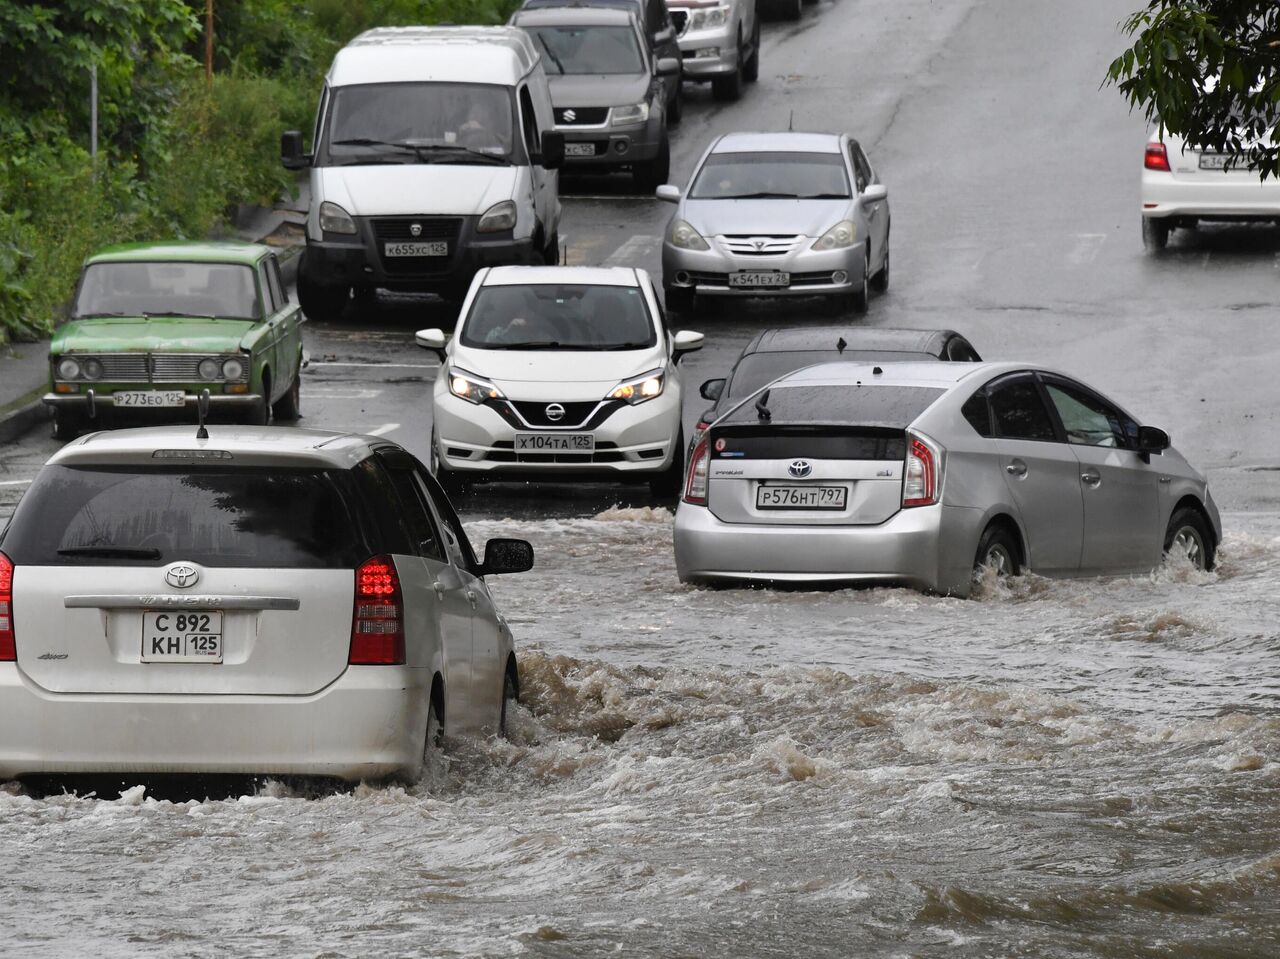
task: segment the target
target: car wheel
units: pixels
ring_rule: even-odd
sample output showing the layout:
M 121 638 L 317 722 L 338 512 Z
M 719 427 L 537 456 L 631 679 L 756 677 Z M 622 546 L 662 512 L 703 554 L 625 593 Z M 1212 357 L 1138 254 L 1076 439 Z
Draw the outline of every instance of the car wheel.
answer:
M 431 471 L 448 497 L 451 501 L 465 496 L 469 485 L 458 473 L 444 465 L 438 454 L 438 440 L 434 429 L 431 438 L 431 445 L 429 463 Z
M 668 126 L 678 126 L 681 122 L 683 118 L 683 95 L 681 87 L 677 78 L 677 90 L 676 94 L 672 99 L 668 107 L 667 114 Z
M 783 0 L 777 7 L 781 19 L 792 21 L 798 21 L 802 17 L 803 0 Z
M 351 290 L 349 286 L 317 282 L 311 274 L 306 261 L 307 255 L 305 250 L 298 268 L 297 288 L 299 303 L 307 318 L 316 322 L 327 323 L 337 322 L 341 317 L 349 301 Z
M 738 46 L 739 53 L 738 64 L 733 73 L 715 77 L 712 81 L 712 93 L 715 100 L 722 101 L 736 101 L 741 97 L 743 84 L 745 65 L 742 56 L 742 44 L 740 36 Z
M 868 265 L 864 259 L 864 267 L 862 274 L 861 286 L 851 294 L 851 301 L 852 311 L 859 314 L 864 314 L 869 310 L 870 292 L 870 285 L 868 275 Z
M 510 661 L 504 673 L 503 689 L 499 721 L 499 734 L 504 738 L 509 738 L 508 721 L 508 703 L 519 703 L 518 686 L 514 675 L 515 666 L 514 661 Z
M 79 416 L 67 410 L 55 408 L 53 412 L 51 435 L 54 440 L 68 441 L 76 438 L 79 434 L 83 421 Z
M 432 782 L 444 774 L 444 734 L 445 730 L 436 696 L 436 689 L 433 688 L 424 735 L 420 778 Z
M 253 426 L 265 426 L 269 423 L 271 409 L 270 405 L 271 383 L 269 374 L 264 371 L 262 383 L 262 394 L 249 409 L 245 417 L 245 424 Z
M 300 418 L 300 376 L 296 374 L 290 388 L 272 407 L 272 416 L 279 421 L 295 421 Z
M 552 233 L 543 250 L 543 261 L 544 265 L 560 265 L 560 242 L 558 233 Z
M 759 17 L 757 14 L 752 34 L 752 51 L 743 68 L 743 79 L 748 82 L 758 82 L 759 74 L 760 42 L 760 24 Z
M 1143 245 L 1148 251 L 1157 252 L 1166 248 L 1171 230 L 1169 226 L 1164 220 L 1148 217 L 1142 217 L 1142 231 Z
M 997 577 L 1001 578 L 1020 575 L 1021 571 L 1018 545 L 1014 537 L 1007 527 L 1002 525 L 990 525 L 984 532 L 979 542 L 974 561 L 973 576 L 976 581 L 988 567 L 994 567 Z
M 653 499 L 665 504 L 674 503 L 678 498 L 681 491 L 684 477 L 683 451 L 685 446 L 684 435 L 682 429 L 677 435 L 673 450 L 672 461 L 666 469 L 649 480 L 650 493 Z
M 634 165 L 632 174 L 634 187 L 640 194 L 652 194 L 658 186 L 666 183 L 669 177 L 670 167 L 670 154 L 669 141 L 664 132 L 657 156 L 652 160 Z
M 882 293 L 886 292 L 889 286 L 890 272 L 890 250 L 886 244 L 882 267 L 870 281 L 870 286 L 878 293 Z
M 673 314 L 690 314 L 694 312 L 695 304 L 695 293 L 693 289 L 668 287 L 664 291 L 664 301 L 666 309 Z
M 1215 545 L 1208 526 L 1203 517 L 1196 509 L 1184 507 L 1175 512 L 1171 518 L 1166 534 L 1163 554 L 1184 557 L 1200 570 L 1212 570 L 1215 564 Z

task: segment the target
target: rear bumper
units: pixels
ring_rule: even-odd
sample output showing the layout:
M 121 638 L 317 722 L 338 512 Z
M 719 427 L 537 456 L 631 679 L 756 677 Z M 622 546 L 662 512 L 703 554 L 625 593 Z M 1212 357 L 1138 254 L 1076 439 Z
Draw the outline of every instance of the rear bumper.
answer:
M 0 664 L 0 781 L 27 775 L 88 773 L 300 775 L 332 777 L 351 781 L 417 774 L 422 760 L 431 677 L 430 670 L 405 667 L 351 666 L 331 685 L 311 696 L 114 695 L 49 693 L 32 683 L 13 662 Z
M 1172 174 L 1155 171 L 1144 171 L 1141 193 L 1143 216 L 1151 218 L 1183 217 L 1218 218 L 1237 220 L 1280 220 L 1280 183 L 1270 180 L 1265 183 L 1254 180 L 1226 179 L 1215 171 L 1205 171 L 1204 179 L 1178 179 Z
M 918 589 L 963 596 L 968 594 L 982 515 L 977 509 L 941 506 L 902 510 L 878 526 L 802 526 L 731 524 L 720 521 L 707 508 L 681 503 L 676 513 L 674 535 L 677 571 L 682 582 L 746 581 L 750 582 L 887 583 L 908 585 Z

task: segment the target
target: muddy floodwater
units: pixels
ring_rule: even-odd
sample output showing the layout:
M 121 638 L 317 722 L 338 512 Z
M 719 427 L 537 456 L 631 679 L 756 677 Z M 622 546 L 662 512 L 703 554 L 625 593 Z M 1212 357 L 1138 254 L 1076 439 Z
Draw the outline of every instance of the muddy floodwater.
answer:
M 669 512 L 612 509 L 591 519 L 472 521 L 472 536 L 519 535 L 535 542 L 540 568 L 494 582 L 520 645 L 524 698 L 510 741 L 452 741 L 448 766 L 421 784 L 314 793 L 268 781 L 243 796 L 210 800 L 155 799 L 140 787 L 97 797 L 34 796 L 12 783 L 0 791 L 1 935 L 4 956 L 465 956 L 1272 957 L 1280 955 L 1280 515 L 1229 514 L 1217 573 L 1170 566 L 1145 577 L 1065 582 L 1026 576 L 966 602 L 889 588 L 830 592 L 696 589 L 678 585 L 671 557 Z

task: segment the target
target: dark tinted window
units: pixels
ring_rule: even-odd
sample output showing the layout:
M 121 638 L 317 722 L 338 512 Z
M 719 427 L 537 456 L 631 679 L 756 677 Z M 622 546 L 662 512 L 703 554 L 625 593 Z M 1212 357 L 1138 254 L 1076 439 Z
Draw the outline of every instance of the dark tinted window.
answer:
M 412 545 L 412 537 L 405 525 L 398 504 L 398 494 L 386 468 L 375 456 L 370 456 L 360 463 L 351 471 L 358 490 L 363 507 L 369 518 L 370 537 L 374 544 L 374 553 L 412 554 L 416 552 Z
M 900 429 L 907 426 L 944 393 L 943 389 L 902 386 L 818 386 L 805 385 L 771 387 L 765 400 L 773 424 L 845 424 L 866 427 L 884 427 Z M 731 415 L 731 423 L 762 422 L 757 407 L 758 399 L 748 400 Z
M 395 490 L 401 519 L 411 539 L 416 554 L 442 562 L 446 561 L 444 547 L 424 499 L 415 483 L 411 469 L 389 466 L 386 471 L 391 485 Z
M 273 255 L 268 258 L 268 274 L 271 292 L 278 309 L 283 307 L 289 303 L 289 298 L 282 282 L 277 258 Z
M 961 411 L 963 416 L 982 437 L 989 437 L 993 435 L 986 393 L 985 389 L 977 392 L 964 404 Z
M 420 484 L 435 506 L 437 515 L 442 523 L 453 535 L 461 555 L 462 565 L 473 571 L 478 565 L 478 561 L 460 520 L 457 514 L 437 481 L 420 464 L 415 473 Z
M 353 568 L 366 557 L 364 540 L 351 506 L 355 498 L 350 475 L 347 471 L 269 468 L 174 468 L 48 466 L 40 473 L 20 505 L 2 541 L 5 552 L 19 565 L 154 565 L 183 560 L 214 567 L 309 568 Z M 144 551 L 148 554 L 131 557 L 66 553 L 70 550 L 100 550 L 114 547 Z
M 999 435 L 1008 438 L 1047 441 L 1055 441 L 1057 437 L 1048 411 L 1044 404 L 1036 383 L 1027 377 L 998 384 L 988 390 L 991 408 Z
M 732 426 L 713 430 L 712 453 L 714 458 L 735 459 L 789 459 L 797 457 L 812 457 L 824 459 L 902 461 L 906 454 L 905 433 L 901 430 L 868 428 L 810 427 L 771 427 Z M 722 439 L 724 447 L 716 449 Z
M 962 338 L 956 337 L 949 341 L 946 350 L 948 360 L 962 362 L 980 362 L 980 357 L 970 344 Z

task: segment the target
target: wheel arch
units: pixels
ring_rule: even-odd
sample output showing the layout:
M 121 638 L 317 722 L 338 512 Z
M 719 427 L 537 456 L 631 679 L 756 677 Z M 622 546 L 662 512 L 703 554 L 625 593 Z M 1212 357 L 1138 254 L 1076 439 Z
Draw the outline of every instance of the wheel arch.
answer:
M 1215 549 L 1220 545 L 1221 537 L 1207 509 L 1201 499 L 1193 493 L 1185 493 L 1174 504 L 1166 521 L 1166 534 L 1168 525 L 1180 509 L 1187 508 L 1192 509 L 1202 518 L 1209 533 L 1214 540 L 1213 545 Z
M 974 542 L 972 553 L 976 556 L 978 544 L 987 530 L 993 526 L 1005 529 L 1012 535 L 1019 553 L 1018 560 L 1020 567 L 1024 569 L 1028 567 L 1029 550 L 1027 540 L 1021 525 L 1009 510 L 998 507 L 988 513 L 979 525 L 977 538 Z
M 429 703 L 435 707 L 437 717 L 442 727 L 447 728 L 446 723 L 447 719 L 446 708 L 445 682 L 441 672 L 434 671 L 429 697 Z

